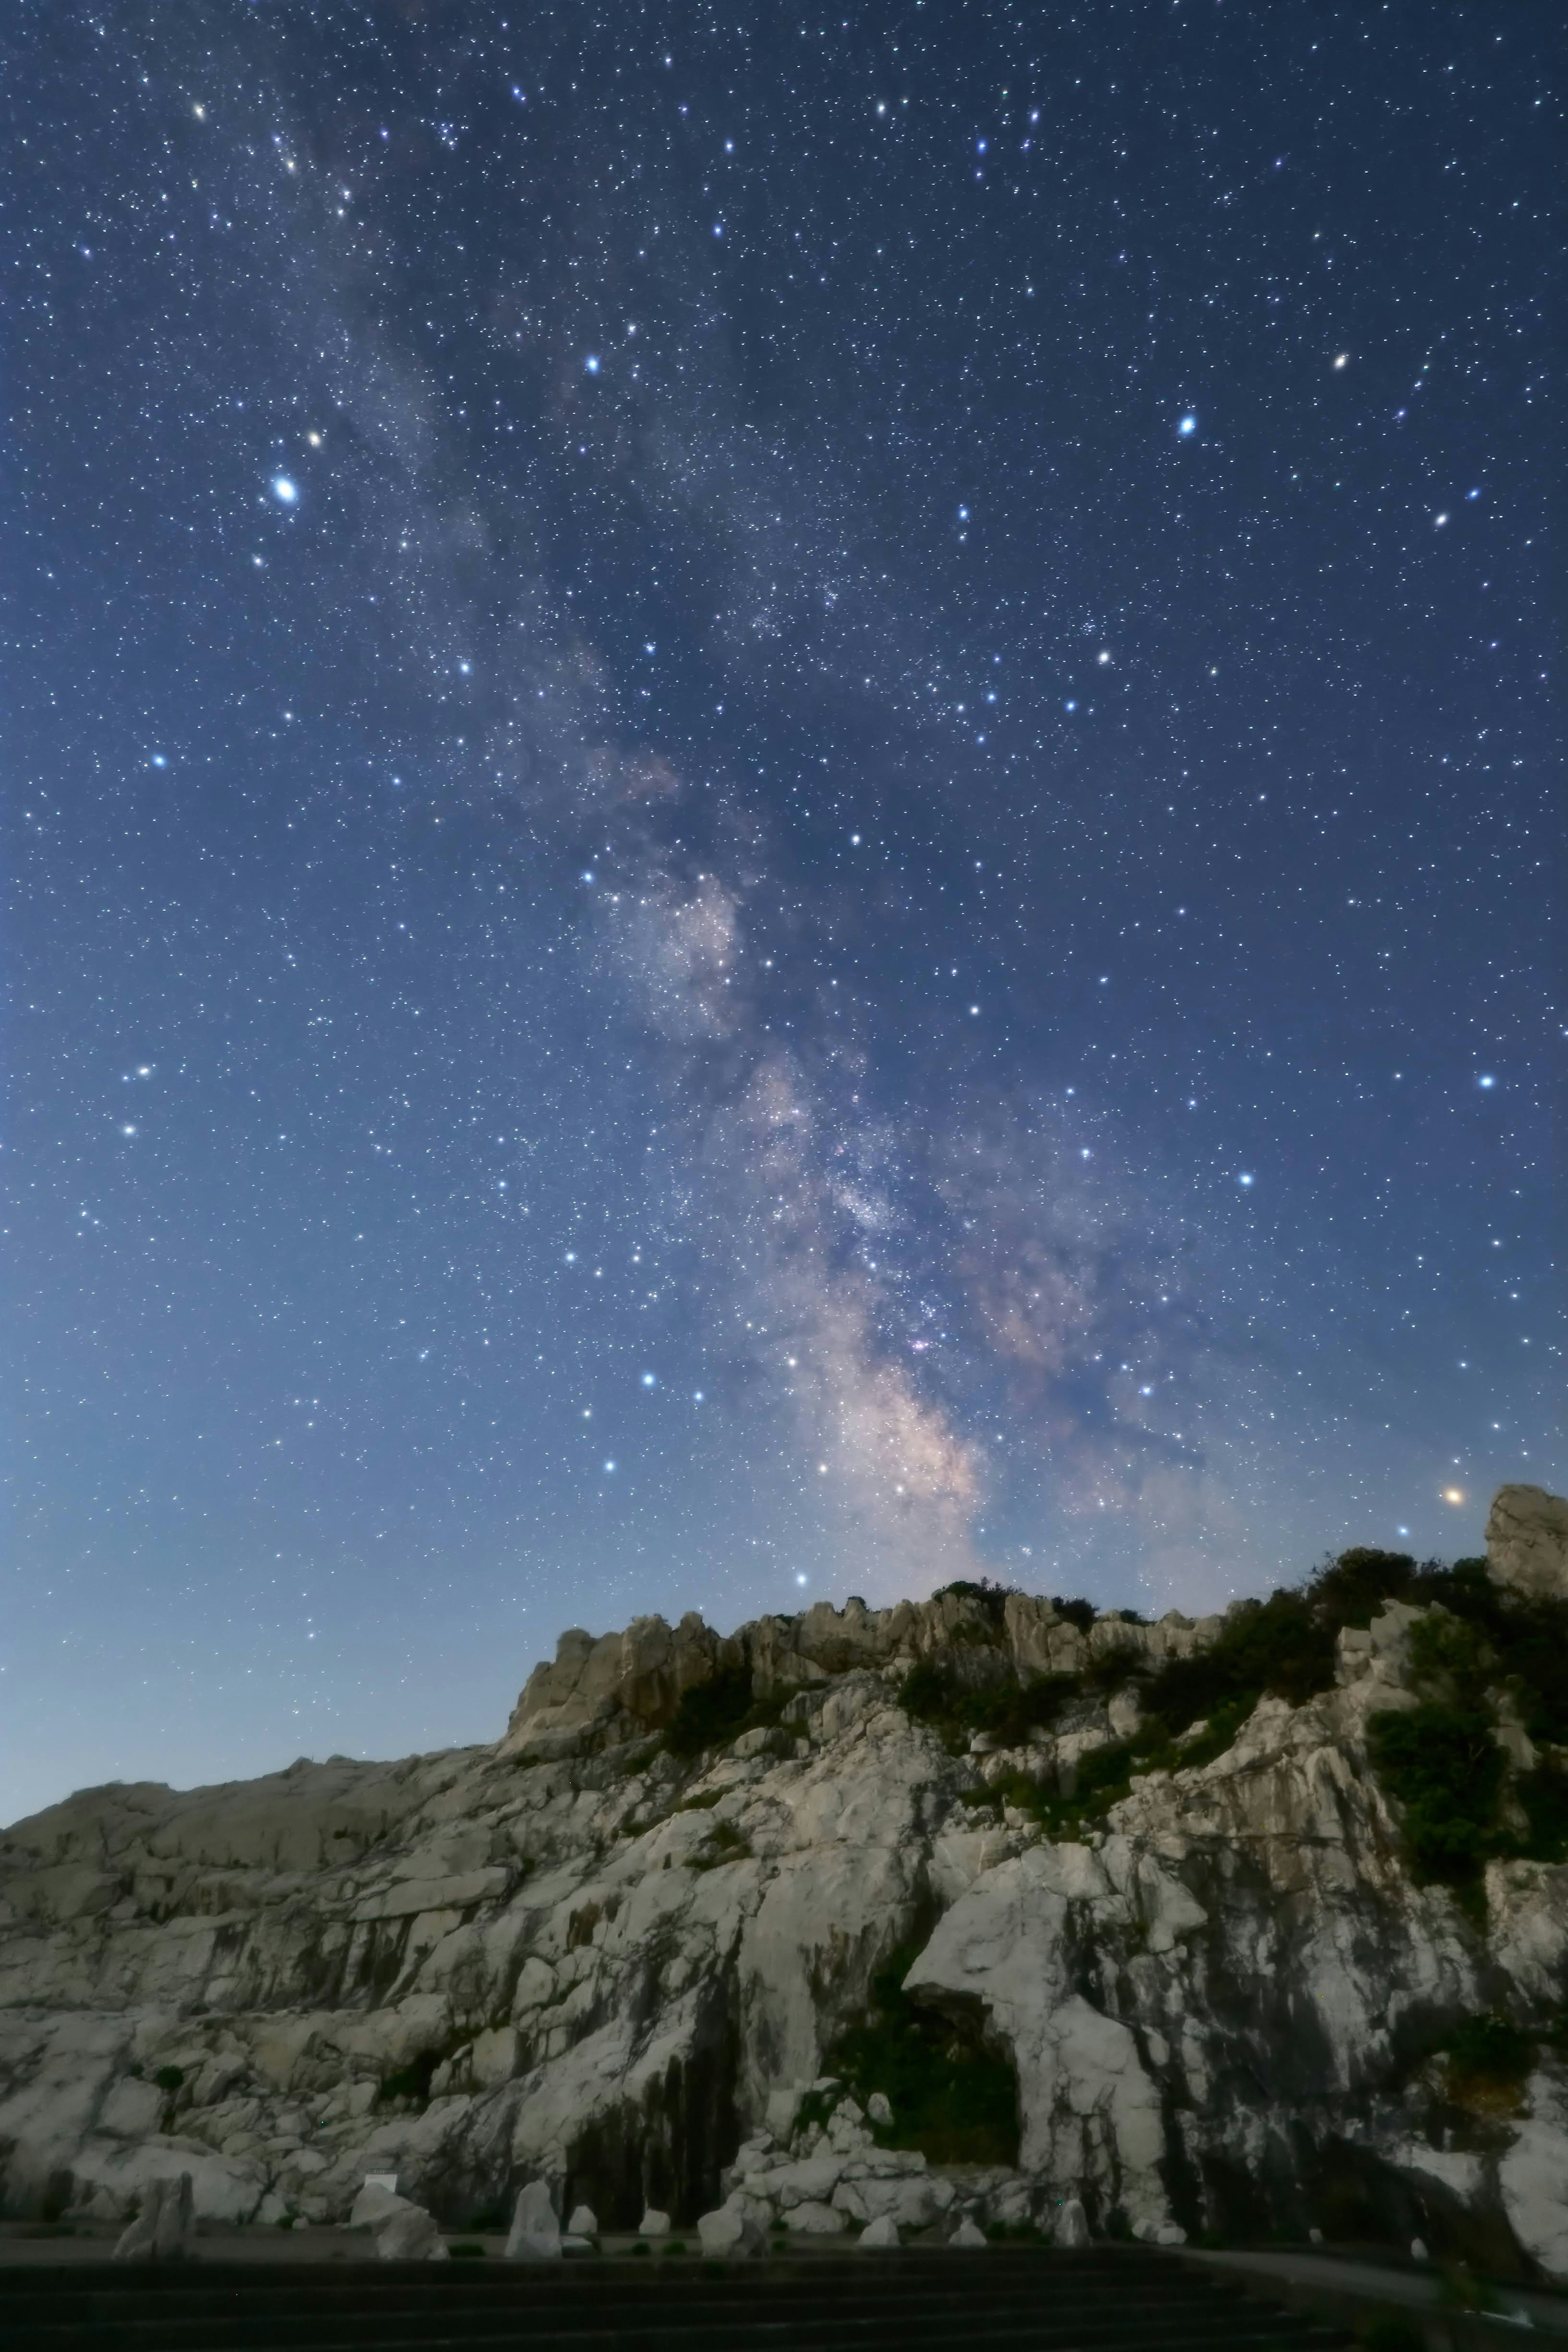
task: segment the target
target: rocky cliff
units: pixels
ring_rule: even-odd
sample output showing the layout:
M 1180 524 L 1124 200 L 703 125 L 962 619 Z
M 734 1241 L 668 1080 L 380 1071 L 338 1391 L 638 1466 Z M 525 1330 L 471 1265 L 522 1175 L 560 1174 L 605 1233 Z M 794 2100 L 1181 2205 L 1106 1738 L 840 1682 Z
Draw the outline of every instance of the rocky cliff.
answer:
M 1081 2197 L 1096 2231 L 1416 2235 L 1499 2266 L 1568 2273 L 1568 1505 L 1519 1486 L 1497 1498 L 1486 1560 L 1439 1570 L 1381 1552 L 1350 1552 L 1305 1587 L 1197 1622 L 1174 1614 L 1153 1625 L 982 1585 L 875 1612 L 854 1601 L 716 1635 L 695 1618 L 562 1637 L 556 1660 L 535 1669 L 499 1745 L 376 1765 L 337 1758 L 249 1783 L 180 1793 L 152 1783 L 91 1790 L 10 1829 L 0 1841 L 0 2160 L 7 2210 L 121 2220 L 150 2177 L 190 2171 L 199 2212 L 229 2219 L 341 2218 L 367 2173 L 389 2171 L 444 2217 L 470 2226 L 540 2174 L 626 2227 L 651 2203 L 687 2223 L 727 2196 L 763 2221 L 829 2232 L 889 2215 L 906 2229 L 938 2226 L 960 2209 L 1021 2229 Z

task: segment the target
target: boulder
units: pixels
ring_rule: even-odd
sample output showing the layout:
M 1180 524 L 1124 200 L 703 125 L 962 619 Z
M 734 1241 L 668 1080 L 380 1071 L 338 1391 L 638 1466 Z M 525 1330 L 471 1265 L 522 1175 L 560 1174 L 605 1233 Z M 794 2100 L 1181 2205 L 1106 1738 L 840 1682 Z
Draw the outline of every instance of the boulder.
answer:
M 194 2220 L 192 2179 L 189 2172 L 151 2179 L 144 2189 L 138 2214 L 120 2236 L 111 2258 L 121 2261 L 164 2261 L 183 2259 L 193 2252 Z
M 875 2250 L 898 2247 L 901 2242 L 898 2226 L 890 2215 L 884 2215 L 869 2222 L 860 2235 L 858 2244 L 862 2249 Z
M 367 2179 L 356 2198 L 350 2210 L 346 2226 L 351 2229 L 374 2229 L 411 2203 L 380 2179 Z
M 947 2244 L 955 2248 L 985 2250 L 989 2242 L 971 2217 L 966 2216 L 948 2238 Z
M 549 2261 L 561 2259 L 563 2242 L 549 2183 L 541 2179 L 526 2185 L 517 2195 L 504 2258 L 510 2261 Z
M 894 2112 L 890 2102 L 885 2094 L 878 2091 L 873 2093 L 868 2099 L 866 2112 L 871 2122 L 874 2125 L 885 2127 L 891 2126 L 894 2120 Z
M 376 2254 L 381 2261 L 413 2261 L 448 2259 L 448 2250 L 436 2222 L 424 2208 L 404 2200 L 398 2210 L 389 2213 L 375 2231 Z
M 766 2236 L 759 2222 L 737 2206 L 727 2204 L 700 2217 L 696 2227 L 705 2256 L 752 2255 L 762 2252 Z
M 579 2203 L 571 2211 L 567 2226 L 570 2234 L 587 2240 L 596 2239 L 600 2233 L 598 2218 L 593 2209 L 585 2203 Z
M 1496 1583 L 1531 1599 L 1568 1599 L 1568 1500 L 1538 1486 L 1520 1484 L 1500 1487 L 1493 1499 L 1485 1531 L 1489 1573 Z
M 646 2239 L 658 2239 L 669 2236 L 671 2229 L 671 2219 L 668 2212 L 648 2208 L 644 2211 L 639 2226 L 639 2235 Z
M 820 2201 L 809 2200 L 784 2210 L 781 2217 L 784 2225 L 791 2233 L 816 2236 L 840 2235 L 847 2226 L 844 2214 L 832 2206 Z
M 1071 2249 L 1084 2248 L 1090 2243 L 1090 2232 L 1084 2206 L 1080 2199 L 1071 2196 L 1063 2202 L 1057 2216 L 1054 2231 L 1055 2242 L 1061 2247 Z

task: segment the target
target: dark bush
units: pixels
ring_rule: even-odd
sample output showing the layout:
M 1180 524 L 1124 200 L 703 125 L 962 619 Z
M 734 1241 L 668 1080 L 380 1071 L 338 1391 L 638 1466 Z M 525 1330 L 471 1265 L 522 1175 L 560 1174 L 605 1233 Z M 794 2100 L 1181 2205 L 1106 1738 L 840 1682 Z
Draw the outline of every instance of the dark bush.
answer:
M 977 2030 L 918 2007 L 901 1989 L 918 1948 L 913 1945 L 896 1950 L 873 1979 L 865 2019 L 841 2034 L 830 2053 L 830 2071 L 842 2076 L 863 2105 L 879 2089 L 891 2102 L 894 2122 L 877 2135 L 888 2144 L 919 2149 L 936 2163 L 1016 2164 L 1018 2153 L 1018 2087 L 1013 2065 L 984 2045 Z
M 747 1669 L 739 1666 L 710 1677 L 707 1681 L 689 1686 L 682 1695 L 665 1735 L 668 1751 L 684 1759 L 692 1759 L 706 1748 L 724 1745 L 738 1735 L 753 1707 L 752 1678 Z
M 1092 1603 L 1084 1599 L 1052 1597 L 1050 1604 L 1061 1617 L 1075 1626 L 1081 1633 L 1088 1633 L 1095 1622 L 1097 1613 Z
M 1494 2011 L 1467 2019 L 1445 2035 L 1436 2047 L 1447 2057 L 1449 2085 L 1456 2096 L 1517 2092 L 1530 2073 L 1536 2056 L 1536 2042 L 1511 2021 Z
M 1217 1641 L 1206 1651 L 1170 1662 L 1150 1678 L 1144 1696 L 1145 1713 L 1168 1739 L 1199 1718 L 1213 1718 L 1220 1708 L 1240 1709 L 1240 1720 L 1266 1692 L 1299 1705 L 1333 1685 L 1335 1655 L 1334 1628 L 1320 1617 L 1306 1596 L 1298 1591 L 1284 1590 L 1261 1601 L 1249 1601 L 1228 1617 Z
M 913 1719 L 940 1728 L 954 1744 L 963 1744 L 973 1731 L 986 1732 L 1005 1748 L 1021 1745 L 1033 1728 L 1048 1727 L 1080 1687 L 1078 1678 L 1071 1675 L 1037 1676 L 1023 1684 L 1014 1681 L 981 1689 L 966 1688 L 951 1671 L 925 1661 L 912 1669 L 898 1690 L 899 1701 Z
M 1500 1850 L 1498 1804 L 1505 1761 L 1486 1713 L 1431 1702 L 1407 1711 L 1380 1713 L 1368 1725 L 1370 1754 L 1385 1785 L 1404 1808 L 1403 1835 L 1417 1881 L 1446 1884 L 1461 1890 L 1477 1885 L 1484 1860 Z
M 1413 1556 L 1362 1547 L 1347 1549 L 1313 1577 L 1307 1596 L 1318 1613 L 1334 1627 L 1367 1627 L 1387 1601 L 1409 1598 L 1417 1566 Z
M 1083 1688 L 1097 1695 L 1112 1693 L 1145 1671 L 1145 1654 L 1136 1645 L 1124 1642 L 1118 1642 L 1087 1662 L 1082 1675 Z
M 1520 1777 L 1514 1790 L 1530 1825 L 1523 1850 L 1529 1858 L 1551 1862 L 1568 1861 L 1568 1770 L 1556 1764 L 1540 1764 L 1533 1772 Z
M 718 1821 L 714 1823 L 707 1835 L 703 1852 L 691 1865 L 698 1871 L 711 1870 L 728 1863 L 750 1858 L 753 1851 L 743 1833 L 729 1821 Z
M 152 2079 L 156 2087 L 170 2095 L 176 2093 L 181 2089 L 185 2079 L 184 2070 L 176 2064 L 167 2064 L 157 2069 Z
M 999 1583 L 986 1577 L 977 1580 L 956 1580 L 940 1588 L 931 1595 L 933 1600 L 953 1597 L 967 1600 L 977 1605 L 993 1626 L 999 1628 L 1003 1622 L 1006 1601 L 1019 1591 L 1019 1588 Z

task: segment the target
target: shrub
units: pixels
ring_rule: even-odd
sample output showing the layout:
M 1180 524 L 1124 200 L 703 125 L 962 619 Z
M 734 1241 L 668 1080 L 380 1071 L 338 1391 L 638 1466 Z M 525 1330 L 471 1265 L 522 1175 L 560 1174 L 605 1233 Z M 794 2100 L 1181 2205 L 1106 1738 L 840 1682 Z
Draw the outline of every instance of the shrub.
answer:
M 1433 1702 L 1405 1711 L 1379 1713 L 1370 1719 L 1368 1728 L 1371 1757 L 1385 1785 L 1404 1808 L 1403 1833 L 1417 1883 L 1444 1883 L 1460 1890 L 1477 1886 L 1484 1860 L 1500 1850 L 1498 1804 L 1505 1762 L 1485 1712 Z
M 1529 1858 L 1552 1862 L 1568 1861 L 1568 1771 L 1556 1764 L 1540 1764 L 1533 1772 L 1521 1777 L 1514 1789 L 1530 1827 L 1523 1849 Z
M 1387 1601 L 1412 1598 L 1411 1587 L 1417 1572 L 1413 1556 L 1360 1547 L 1348 1549 L 1317 1573 L 1309 1589 L 1309 1598 L 1320 1616 L 1333 1626 L 1366 1628 Z
M 1019 1588 L 1001 1584 L 986 1577 L 977 1580 L 956 1580 L 936 1590 L 932 1596 L 933 1601 L 952 1597 L 967 1600 L 975 1604 L 992 1625 L 999 1628 L 1003 1622 L 1007 1599 L 1019 1592 Z
M 685 1690 L 664 1738 L 667 1751 L 682 1760 L 692 1760 L 706 1749 L 727 1744 L 746 1729 L 776 1723 L 790 1693 L 782 1686 L 760 1699 L 755 1696 L 749 1669 L 730 1668 Z
M 729 1821 L 718 1821 L 714 1823 L 707 1835 L 705 1851 L 691 1865 L 698 1871 L 710 1870 L 729 1863 L 751 1858 L 753 1850 L 742 1832 Z
M 1334 1627 L 1319 1616 L 1306 1594 L 1285 1589 L 1261 1601 L 1249 1601 L 1228 1617 L 1217 1641 L 1206 1651 L 1169 1662 L 1150 1678 L 1144 1696 L 1145 1711 L 1168 1739 L 1202 1717 L 1213 1720 L 1221 1708 L 1239 1709 L 1241 1720 L 1265 1692 L 1299 1705 L 1333 1685 L 1335 1658 Z
M 831 2069 L 846 2079 L 863 2105 L 874 2091 L 883 2091 L 892 2105 L 894 2123 L 877 2132 L 883 2143 L 921 2149 L 932 2161 L 1014 2165 L 1018 2159 L 1018 2078 L 1010 2063 L 984 2045 L 976 2028 L 920 2008 L 902 1989 L 917 1948 L 912 1945 L 897 1949 L 873 1978 L 866 2016 L 839 2037 L 831 2054 Z
M 185 2080 L 184 2070 L 178 2065 L 170 2063 L 157 2069 L 152 2079 L 156 2087 L 172 2095 L 180 2090 Z
M 966 1689 L 951 1671 L 926 1661 L 914 1667 L 899 1688 L 898 1700 L 912 1718 L 940 1729 L 951 1743 L 963 1743 L 971 1732 L 984 1731 L 1006 1747 L 1021 1746 L 1032 1728 L 1049 1726 L 1081 1686 L 1073 1675 L 1040 1675 L 1021 1684 L 1014 1680 L 989 1688 Z
M 1496 2011 L 1464 2020 L 1436 2045 L 1448 2059 L 1447 2072 L 1450 2092 L 1459 2100 L 1516 2095 L 1533 2066 L 1537 2045 L 1527 2034 Z
M 665 1736 L 669 1752 L 684 1759 L 692 1759 L 706 1748 L 723 1745 L 737 1736 L 750 1712 L 753 1702 L 751 1675 L 741 1666 L 717 1675 L 702 1683 L 691 1685 L 682 1694 Z
M 1081 1633 L 1088 1633 L 1094 1624 L 1097 1613 L 1092 1603 L 1084 1599 L 1052 1597 L 1050 1604 L 1060 1616 L 1075 1626 Z

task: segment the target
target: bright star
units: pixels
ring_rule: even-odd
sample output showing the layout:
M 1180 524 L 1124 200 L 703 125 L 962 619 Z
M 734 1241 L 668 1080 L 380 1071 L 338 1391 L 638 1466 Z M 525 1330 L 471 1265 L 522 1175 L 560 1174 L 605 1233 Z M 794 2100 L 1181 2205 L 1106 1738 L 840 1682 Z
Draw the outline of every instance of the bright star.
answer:
M 597 374 L 600 371 L 601 362 L 596 355 L 589 354 L 585 360 L 585 370 L 591 374 Z
M 1243 1172 L 1239 1175 L 1238 1181 L 1243 1188 L 1250 1188 L 1255 1181 L 1252 1173 Z
M 1177 427 L 1178 435 L 1183 437 L 1188 437 L 1196 432 L 1197 425 L 1196 415 L 1188 414 L 1180 419 Z
M 280 475 L 273 478 L 271 486 L 275 498 L 282 504 L 291 506 L 297 502 L 299 495 L 297 484 L 289 478 Z
M 650 1371 L 645 1371 L 641 1377 L 641 1384 L 646 1389 L 653 1389 L 656 1384 L 656 1376 Z

